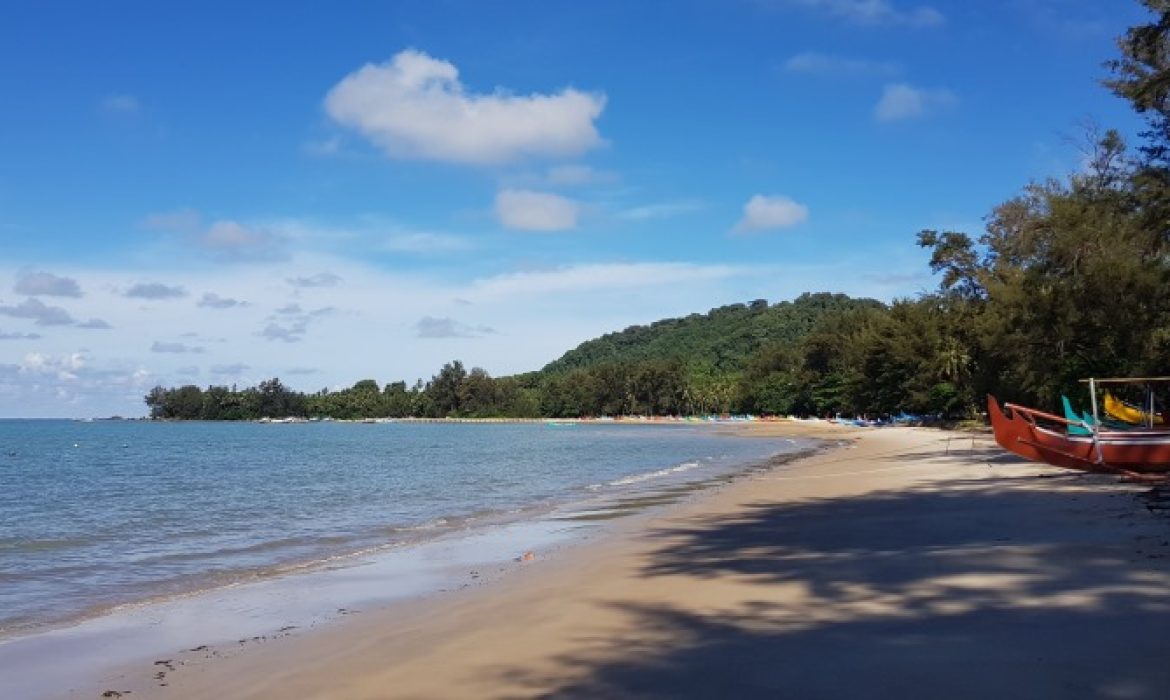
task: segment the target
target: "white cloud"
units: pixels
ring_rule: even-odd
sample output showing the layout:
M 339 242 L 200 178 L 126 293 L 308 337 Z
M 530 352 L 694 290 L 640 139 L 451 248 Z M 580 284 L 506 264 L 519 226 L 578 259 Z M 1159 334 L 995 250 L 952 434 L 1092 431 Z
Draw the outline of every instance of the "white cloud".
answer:
M 784 4 L 797 5 L 817 10 L 856 24 L 885 25 L 904 25 L 918 27 L 933 27 L 945 23 L 945 18 L 940 11 L 928 6 L 921 6 L 911 9 L 902 9 L 885 0 L 780 0 Z
M 210 225 L 204 226 L 201 215 L 196 209 L 182 208 L 175 210 L 152 213 L 143 218 L 139 225 L 146 229 L 171 234 L 208 254 L 217 261 L 233 263 L 246 262 L 272 262 L 288 259 L 287 243 L 290 236 L 298 232 L 294 229 L 288 232 L 280 227 L 263 224 L 247 224 L 228 219 L 213 221 Z
M 17 305 L 0 305 L 0 315 L 16 318 L 33 320 L 37 325 L 46 326 L 56 326 L 71 325 L 75 323 L 75 319 L 63 308 L 47 305 L 35 298 L 30 298 Z
M 247 302 L 227 297 L 222 297 L 214 293 L 209 292 L 204 294 L 197 303 L 198 307 L 222 309 L 248 306 Z
M 273 231 L 244 225 L 238 222 L 229 220 L 221 220 L 213 223 L 207 230 L 197 237 L 198 244 L 215 255 L 218 260 L 229 262 L 260 261 L 285 260 L 289 256 L 284 247 L 284 237 Z
M 495 202 L 495 211 L 497 218 L 502 226 L 512 229 L 534 231 L 558 231 L 572 229 L 577 225 L 580 209 L 579 205 L 573 200 L 554 194 L 523 190 L 508 189 L 498 192 Z
M 874 110 L 875 118 L 881 121 L 893 121 L 923 117 L 937 111 L 950 108 L 957 104 L 957 99 L 953 93 L 944 89 L 921 89 L 904 83 L 886 84 L 882 95 Z
M 155 341 L 152 345 L 150 350 L 154 353 L 188 354 L 186 353 L 201 354 L 205 352 L 205 348 L 198 346 L 191 346 L 178 342 Z
M 605 107 L 605 96 L 567 88 L 555 94 L 512 95 L 500 90 L 483 94 L 467 94 L 454 65 L 416 50 L 404 50 L 383 64 L 368 64 L 343 78 L 325 97 L 325 109 L 339 123 L 357 130 L 392 157 L 415 158 L 480 165 L 505 163 L 525 157 L 562 157 L 578 155 L 603 143 L 594 123 Z
M 740 233 L 786 228 L 802 223 L 808 219 L 809 213 L 808 207 L 782 195 L 755 195 L 745 204 L 742 218 L 737 223 L 733 230 Z
M 896 74 L 900 69 L 894 63 L 844 57 L 812 52 L 805 52 L 791 57 L 783 63 L 785 70 L 795 73 L 830 76 L 858 76 L 873 75 L 886 76 Z
M 266 325 L 264 329 L 260 331 L 260 335 L 269 340 L 279 340 L 288 343 L 294 343 L 302 341 L 307 331 L 307 323 L 299 320 L 290 324 L 270 323 Z
M 62 380 L 74 380 L 78 378 L 77 372 L 86 366 L 86 361 L 83 353 L 77 352 L 61 356 L 54 356 L 37 352 L 27 353 L 20 366 L 21 372 L 54 376 Z
M 182 286 L 170 286 L 160 283 L 140 283 L 132 286 L 124 293 L 124 297 L 154 300 L 172 299 L 184 297 L 188 294 Z
M 28 271 L 20 273 L 13 288 L 16 293 L 31 296 L 42 296 L 81 297 L 82 293 L 78 282 L 71 278 L 57 276 L 47 272 Z

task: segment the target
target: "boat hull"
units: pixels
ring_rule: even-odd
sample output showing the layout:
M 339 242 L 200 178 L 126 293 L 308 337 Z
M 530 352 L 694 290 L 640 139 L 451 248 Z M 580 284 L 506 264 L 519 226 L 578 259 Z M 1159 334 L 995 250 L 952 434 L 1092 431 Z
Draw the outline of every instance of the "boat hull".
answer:
M 1003 410 L 993 396 L 988 396 L 988 409 L 996 441 L 1002 448 L 1027 459 L 1065 468 L 1096 472 L 1159 474 L 1170 472 L 1170 430 L 1121 431 L 1101 431 L 1093 435 L 1069 435 L 1067 429 L 1071 422 L 1067 419 L 1008 403 Z

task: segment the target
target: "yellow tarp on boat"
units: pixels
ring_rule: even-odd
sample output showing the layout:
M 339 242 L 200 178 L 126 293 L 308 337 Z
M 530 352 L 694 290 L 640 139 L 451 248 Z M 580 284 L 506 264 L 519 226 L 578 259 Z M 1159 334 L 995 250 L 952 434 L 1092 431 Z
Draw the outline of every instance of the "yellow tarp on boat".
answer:
M 1105 413 L 1116 419 L 1135 425 L 1143 425 L 1147 424 L 1148 413 L 1130 405 L 1116 398 L 1109 392 L 1105 392 L 1103 401 Z M 1164 421 L 1162 416 L 1155 414 L 1153 424 L 1162 425 Z

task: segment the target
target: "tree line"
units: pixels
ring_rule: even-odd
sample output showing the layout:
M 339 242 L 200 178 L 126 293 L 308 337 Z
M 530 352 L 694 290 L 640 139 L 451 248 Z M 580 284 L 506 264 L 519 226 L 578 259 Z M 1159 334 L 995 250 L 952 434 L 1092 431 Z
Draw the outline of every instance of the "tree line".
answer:
M 427 382 L 386 384 L 364 379 L 348 389 L 305 394 L 289 390 L 275 378 L 243 390 L 220 387 L 155 388 L 145 399 L 154 418 L 246 419 L 267 416 L 331 416 L 337 418 L 456 416 L 558 417 L 732 413 L 820 415 L 918 413 L 960 417 L 977 415 L 986 395 L 1054 409 L 1062 394 L 1077 395 L 1080 377 L 1170 375 L 1170 1 L 1142 0 L 1150 22 L 1131 28 L 1118 41 L 1120 56 L 1109 63 L 1104 86 L 1128 102 L 1147 124 L 1133 150 L 1116 130 L 1092 128 L 1085 133 L 1085 167 L 1063 178 L 1031 183 L 987 214 L 984 232 L 922 230 L 916 243 L 930 252 L 930 269 L 940 277 L 936 290 L 888 304 L 830 294 L 807 294 L 790 302 L 753 301 L 625 330 L 588 341 L 538 372 L 497 378 L 452 360 Z

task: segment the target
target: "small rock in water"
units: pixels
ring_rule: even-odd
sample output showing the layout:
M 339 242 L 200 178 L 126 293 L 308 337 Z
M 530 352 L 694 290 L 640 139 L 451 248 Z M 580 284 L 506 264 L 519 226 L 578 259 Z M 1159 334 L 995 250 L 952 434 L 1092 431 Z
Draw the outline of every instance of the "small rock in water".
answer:
M 527 551 L 518 559 L 523 562 L 530 562 L 535 560 L 535 553 L 532 551 Z

